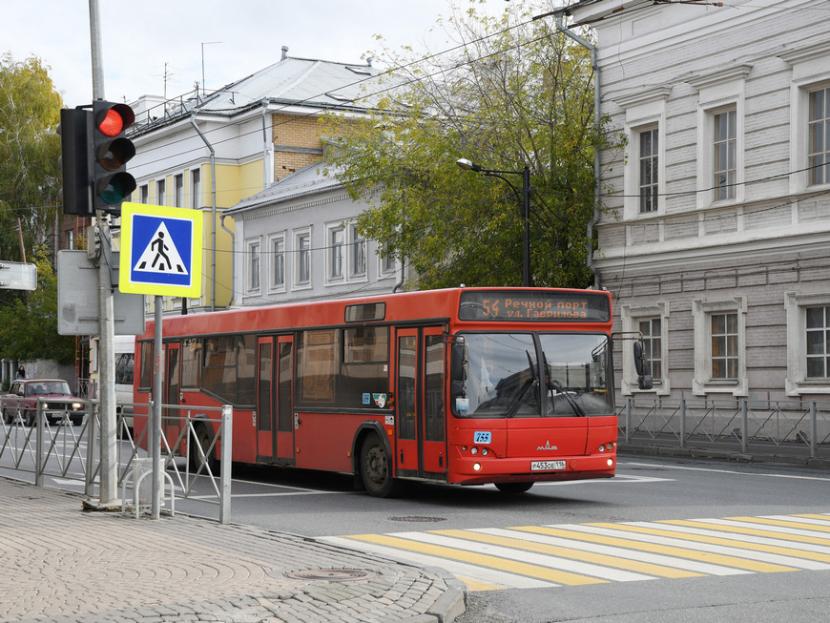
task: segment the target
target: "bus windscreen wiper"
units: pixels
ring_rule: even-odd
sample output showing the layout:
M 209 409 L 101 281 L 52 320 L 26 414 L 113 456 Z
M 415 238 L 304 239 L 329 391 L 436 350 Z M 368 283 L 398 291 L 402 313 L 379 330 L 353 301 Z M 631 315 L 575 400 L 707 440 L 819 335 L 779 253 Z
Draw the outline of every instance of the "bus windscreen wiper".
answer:
M 585 417 L 586 415 L 584 411 L 578 403 L 573 398 L 568 391 L 564 389 L 559 381 L 555 380 L 551 380 L 551 385 L 556 392 L 553 396 L 563 395 L 571 408 L 576 415 L 580 417 Z
M 525 351 L 528 359 L 530 375 L 524 382 L 514 395 L 505 413 L 505 418 L 511 418 L 515 416 L 527 391 L 536 380 L 536 372 L 529 352 Z

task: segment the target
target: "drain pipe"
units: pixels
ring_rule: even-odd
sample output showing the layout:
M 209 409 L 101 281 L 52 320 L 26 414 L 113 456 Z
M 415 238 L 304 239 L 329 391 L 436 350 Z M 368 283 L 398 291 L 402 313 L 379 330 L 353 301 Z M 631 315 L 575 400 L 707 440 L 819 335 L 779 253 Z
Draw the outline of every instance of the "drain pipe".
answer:
M 594 125 L 598 135 L 601 123 L 600 70 L 598 64 L 596 47 L 583 37 L 568 29 L 564 24 L 562 13 L 556 13 L 555 17 L 556 29 L 577 43 L 590 51 L 592 68 L 594 73 Z M 600 289 L 600 275 L 594 270 L 592 257 L 594 226 L 599 221 L 600 213 L 601 184 L 600 179 L 600 150 L 595 148 L 594 163 L 594 176 L 595 180 L 594 195 L 594 208 L 592 217 L 587 226 L 587 254 L 586 263 L 588 267 L 594 274 L 594 285 L 595 289 Z
M 216 193 L 216 173 L 215 150 L 200 130 L 196 122 L 195 114 L 190 117 L 190 121 L 196 132 L 202 140 L 210 152 L 211 183 L 212 205 L 212 224 L 211 233 L 212 237 L 211 264 L 211 311 L 215 311 L 216 307 L 216 264 L 217 216 Z
M 233 241 L 235 237 L 235 232 L 231 230 L 226 226 L 224 222 L 228 215 L 224 211 L 220 218 L 219 222 L 221 229 L 229 235 L 231 240 Z M 233 280 L 233 271 L 232 269 L 231 282 L 231 297 L 228 304 L 230 308 L 233 304 L 235 294 Z

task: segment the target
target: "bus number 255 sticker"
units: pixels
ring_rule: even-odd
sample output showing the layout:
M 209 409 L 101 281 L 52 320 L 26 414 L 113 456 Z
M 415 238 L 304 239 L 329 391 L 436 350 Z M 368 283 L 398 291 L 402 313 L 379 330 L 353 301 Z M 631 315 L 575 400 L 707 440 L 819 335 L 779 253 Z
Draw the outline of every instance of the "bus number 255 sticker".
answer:
M 492 433 L 488 431 L 474 431 L 474 444 L 487 444 L 491 443 L 492 439 Z

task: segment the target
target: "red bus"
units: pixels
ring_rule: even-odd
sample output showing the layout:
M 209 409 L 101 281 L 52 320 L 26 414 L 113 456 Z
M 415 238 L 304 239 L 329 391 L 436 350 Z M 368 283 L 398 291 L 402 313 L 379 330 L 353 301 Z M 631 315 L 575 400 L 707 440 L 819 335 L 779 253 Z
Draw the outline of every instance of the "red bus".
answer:
M 456 288 L 168 317 L 164 321 L 164 402 L 192 407 L 233 404 L 233 461 L 348 473 L 372 496 L 390 496 L 402 478 L 470 485 L 493 483 L 503 492 L 520 493 L 539 481 L 613 477 L 616 466 L 617 419 L 614 414 L 611 296 L 606 291 L 529 288 Z M 153 322 L 136 342 L 135 403 L 147 404 L 152 383 Z M 201 444 L 210 434 L 196 425 Z M 175 440 L 177 430 L 167 430 L 167 438 Z M 144 424 L 136 422 L 138 436 Z

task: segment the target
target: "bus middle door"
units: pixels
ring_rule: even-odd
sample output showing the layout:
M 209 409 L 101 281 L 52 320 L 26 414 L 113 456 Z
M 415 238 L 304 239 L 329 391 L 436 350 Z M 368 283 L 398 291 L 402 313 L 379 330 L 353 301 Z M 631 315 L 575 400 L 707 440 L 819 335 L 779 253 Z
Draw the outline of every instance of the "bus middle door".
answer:
M 396 461 L 398 475 L 441 479 L 447 471 L 446 444 L 445 436 L 446 424 L 444 399 L 445 371 L 445 345 L 442 327 L 426 327 L 418 329 L 399 329 L 396 334 L 396 370 L 397 438 Z

